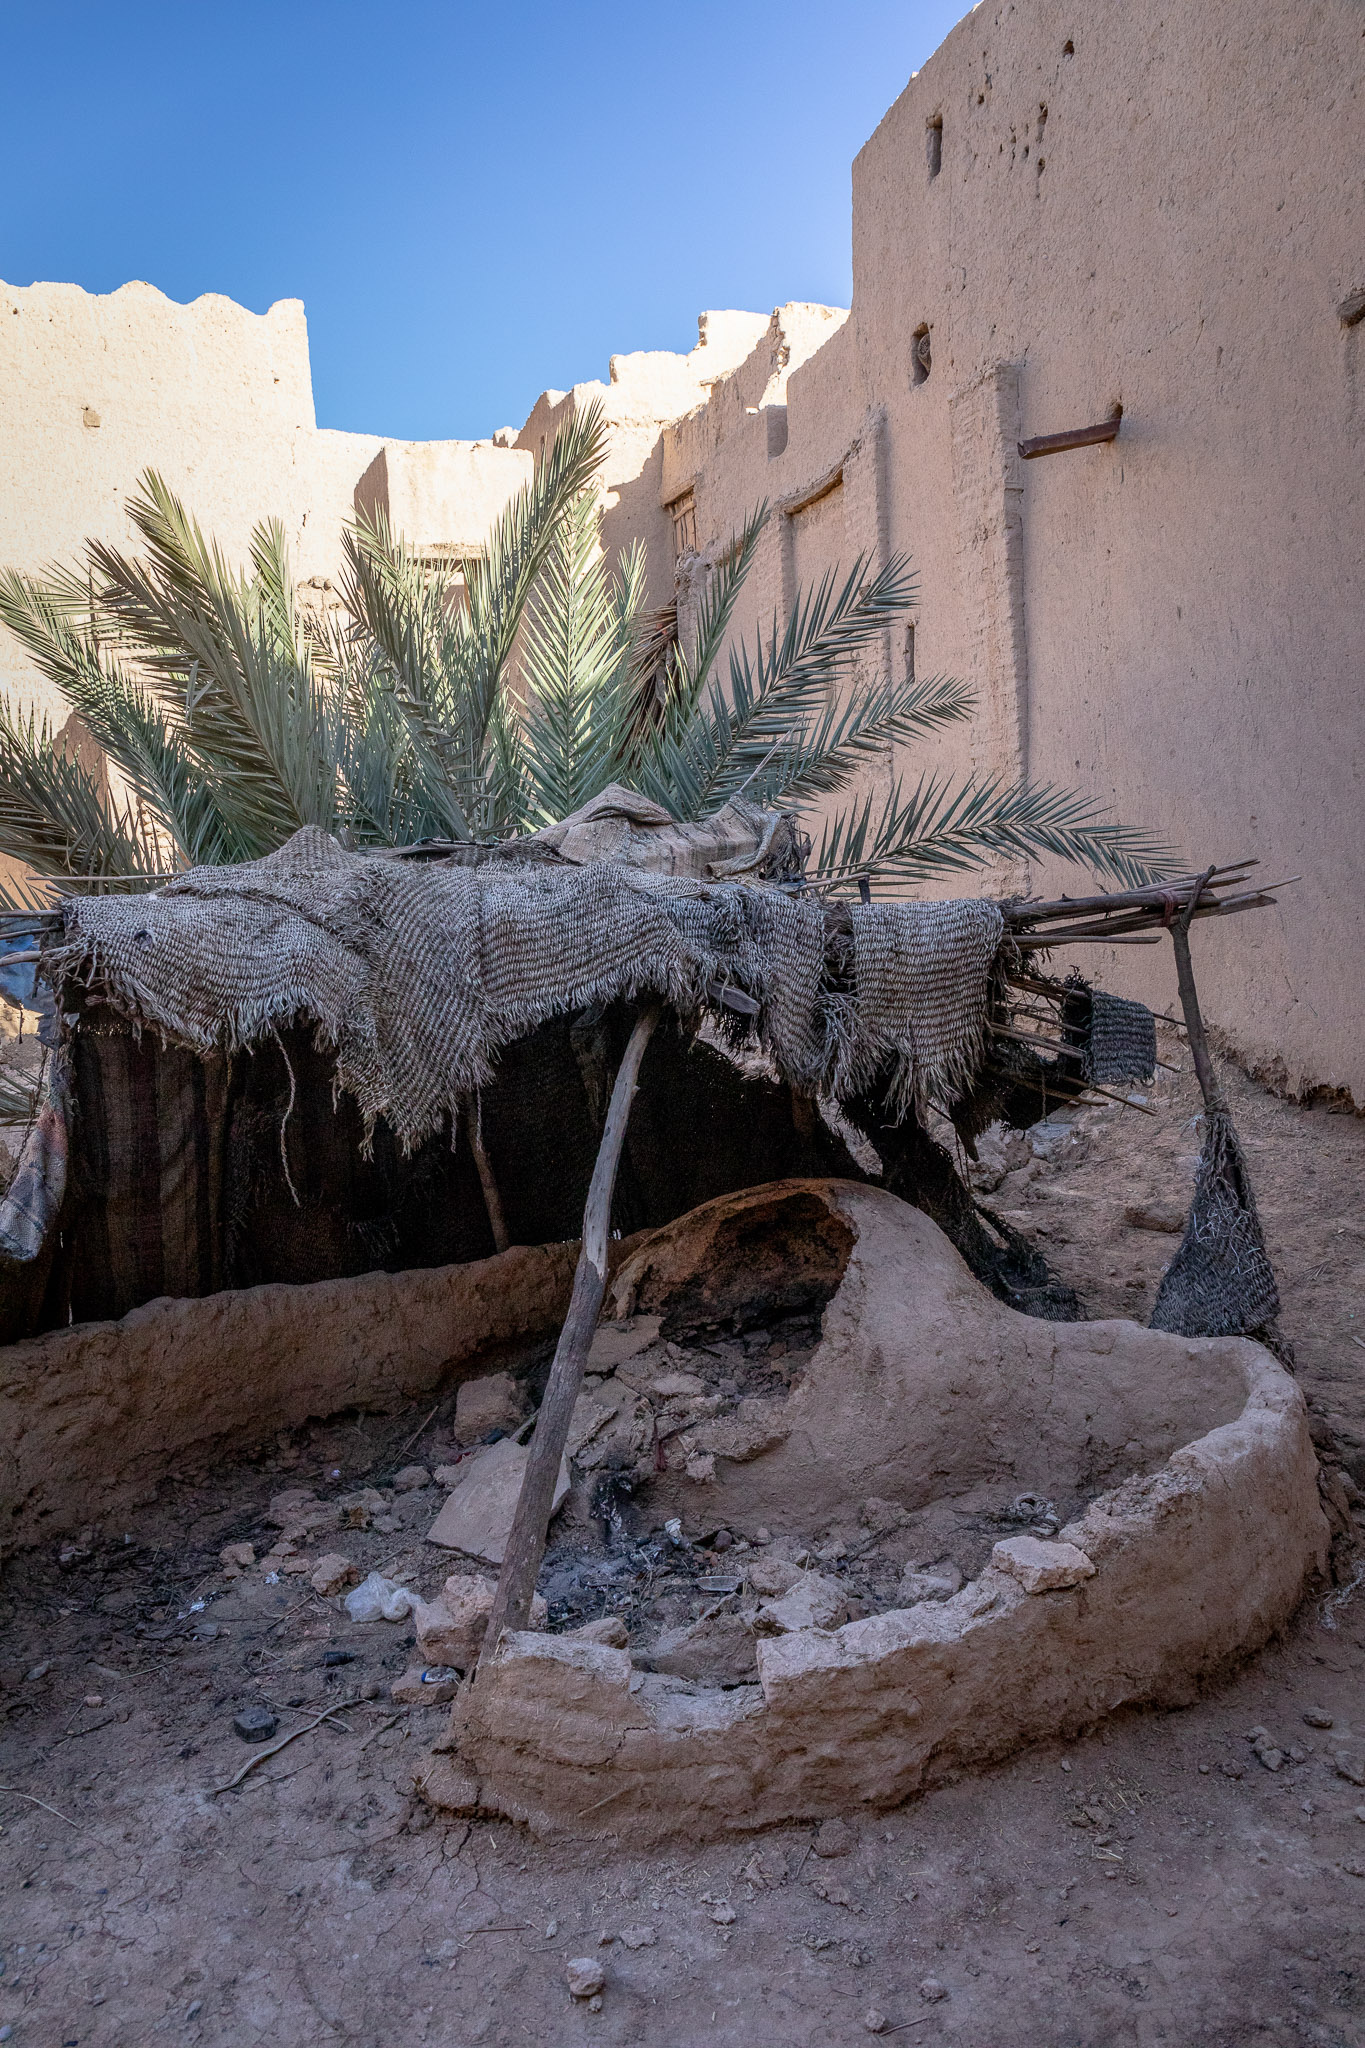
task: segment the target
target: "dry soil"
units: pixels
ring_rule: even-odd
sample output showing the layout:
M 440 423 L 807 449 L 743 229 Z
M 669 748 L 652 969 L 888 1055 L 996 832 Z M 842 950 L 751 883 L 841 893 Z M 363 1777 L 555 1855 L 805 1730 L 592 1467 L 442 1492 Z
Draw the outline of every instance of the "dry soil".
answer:
M 257 1540 L 268 1497 L 294 1481 L 333 1491 L 439 1458 L 442 1418 L 404 1450 L 422 1415 L 341 1420 L 276 1445 L 256 1464 L 183 1476 L 123 1527 L 9 1564 L 0 1599 L 4 1725 L 0 1799 L 0 2036 L 22 2048 L 136 2048 L 161 2038 L 234 2047 L 499 2043 L 841 2048 L 879 2032 L 966 2048 L 1234 2048 L 1365 2043 L 1365 1738 L 1365 1596 L 1351 1539 L 1338 1540 L 1335 1585 L 1318 1588 L 1287 1635 L 1222 1689 L 1179 1714 L 1128 1713 L 1076 1742 L 1045 1745 L 885 1816 L 852 1816 L 844 1843 L 798 1827 L 729 1845 L 642 1856 L 599 1842 L 544 1844 L 511 1827 L 436 1819 L 410 1792 L 414 1767 L 445 1719 L 439 1707 L 394 1711 L 387 1685 L 410 1662 L 407 1624 L 355 1626 L 299 1578 L 225 1580 L 215 1561 L 227 1542 Z M 1233 1093 L 1284 1294 L 1284 1321 L 1325 1447 L 1365 1486 L 1365 1123 L 1324 1106 L 1294 1107 L 1233 1076 Z M 1036 1237 L 1094 1314 L 1146 1315 L 1177 1238 L 1124 1220 L 1184 1200 L 1198 1144 L 1192 1083 L 1182 1074 L 1154 1091 L 1155 1114 L 1089 1112 L 1054 1157 L 1016 1169 L 989 1199 Z M 431 1495 L 398 1498 L 385 1523 L 337 1546 L 431 1586 L 450 1566 L 421 1545 Z M 339 1701 L 356 1701 L 255 1768 L 237 1790 L 214 1794 L 254 1753 L 232 1732 L 240 1708 L 269 1703 L 287 1733 Z M 600 2012 L 569 1997 L 565 1963 L 586 1954 L 606 1970 Z M 1268 1729 L 1285 1761 L 1268 1769 L 1247 1736 Z

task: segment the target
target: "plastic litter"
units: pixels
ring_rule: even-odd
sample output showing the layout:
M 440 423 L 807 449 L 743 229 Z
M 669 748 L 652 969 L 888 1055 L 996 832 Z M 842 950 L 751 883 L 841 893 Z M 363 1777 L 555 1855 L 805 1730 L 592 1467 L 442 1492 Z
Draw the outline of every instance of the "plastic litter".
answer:
M 392 1622 L 402 1621 L 412 1613 L 416 1597 L 410 1591 L 376 1573 L 371 1573 L 364 1581 L 345 1597 L 344 1606 L 350 1620 L 359 1623 L 382 1619 Z

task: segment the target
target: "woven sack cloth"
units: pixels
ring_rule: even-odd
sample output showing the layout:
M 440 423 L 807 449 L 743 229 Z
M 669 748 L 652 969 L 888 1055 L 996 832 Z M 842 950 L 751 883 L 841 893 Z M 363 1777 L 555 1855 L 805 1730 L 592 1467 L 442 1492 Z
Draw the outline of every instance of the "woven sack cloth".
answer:
M 1090 1021 L 1084 1058 L 1086 1078 L 1102 1084 L 1151 1079 L 1156 1069 L 1156 1035 L 1154 1014 L 1143 1004 L 1096 989 L 1090 992 Z
M 1152 1328 L 1187 1336 L 1243 1335 L 1261 1330 L 1278 1316 L 1279 1299 L 1241 1149 L 1230 1118 L 1218 1111 L 1210 1112 L 1190 1213 L 1180 1246 L 1163 1279 L 1151 1320 Z
M 949 1095 L 970 1076 L 984 1032 L 989 975 L 1003 926 L 991 903 L 895 904 L 855 910 L 857 989 L 852 1007 L 831 1003 L 826 987 L 823 912 L 814 900 L 736 882 L 706 883 L 601 861 L 575 868 L 499 859 L 477 867 L 350 854 L 319 828 L 303 828 L 274 855 L 232 868 L 197 868 L 147 895 L 77 899 L 67 905 L 65 941 L 53 964 L 57 974 L 95 982 L 126 1016 L 202 1053 L 248 1045 L 296 1020 L 311 1019 L 337 1055 L 337 1083 L 355 1095 L 368 1126 L 382 1115 L 406 1147 L 419 1142 L 490 1076 L 497 1051 L 552 1016 L 611 999 L 656 995 L 692 1019 L 715 983 L 734 985 L 759 1001 L 759 1037 L 784 1077 L 805 1090 L 858 1086 L 882 1062 L 890 1059 L 903 1095 Z

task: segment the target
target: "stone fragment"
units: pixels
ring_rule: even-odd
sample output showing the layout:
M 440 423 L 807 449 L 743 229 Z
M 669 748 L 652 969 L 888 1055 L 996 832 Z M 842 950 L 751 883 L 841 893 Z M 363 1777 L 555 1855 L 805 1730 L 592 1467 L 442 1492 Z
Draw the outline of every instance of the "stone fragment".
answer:
M 862 2024 L 866 2031 L 873 2034 L 880 2034 L 887 2031 L 889 2023 L 887 2017 L 879 2010 L 872 2008 L 863 2015 Z
M 715 1459 L 713 1454 L 708 1453 L 689 1455 L 686 1459 L 684 1469 L 687 1477 L 695 1483 L 702 1484 L 712 1481 L 715 1476 Z
M 594 1392 L 584 1390 L 577 1399 L 571 1418 L 565 1451 L 570 1458 L 577 1458 L 579 1454 L 615 1417 L 621 1404 L 620 1399 L 601 1398 Z
M 705 1382 L 695 1375 L 685 1372 L 669 1371 L 660 1374 L 648 1383 L 648 1393 L 660 1402 L 703 1396 L 707 1391 Z
M 418 1490 L 431 1483 L 431 1475 L 425 1467 L 420 1465 L 410 1465 L 402 1468 L 394 1475 L 393 1484 L 395 1492 L 402 1493 Z
M 932 1977 L 926 1977 L 919 1985 L 919 1994 L 925 2002 L 935 2003 L 943 2001 L 948 1995 L 946 1987 L 938 1980 Z
M 1336 1751 L 1333 1756 L 1333 1765 L 1339 1776 L 1357 1786 L 1365 1786 L 1365 1754 Z
M 377 1525 L 383 1517 L 387 1504 L 383 1495 L 373 1488 L 367 1487 L 335 1503 L 335 1510 L 340 1519 L 337 1526 L 355 1529 L 365 1529 L 373 1522 Z
M 790 1590 L 801 1577 L 801 1568 L 784 1559 L 773 1557 L 752 1560 L 748 1566 L 747 1575 L 754 1592 L 765 1598 L 779 1598 Z
M 233 1723 L 234 1731 L 243 1741 L 254 1742 L 268 1740 L 278 1729 L 278 1718 L 269 1708 L 256 1704 L 243 1709 L 235 1715 Z
M 477 1441 L 493 1429 L 514 1430 L 526 1414 L 526 1401 L 522 1389 L 509 1373 L 496 1373 L 464 1382 L 458 1389 L 456 1400 L 455 1425 L 457 1436 L 465 1443 Z
M 818 1829 L 813 1844 L 815 1856 L 827 1859 L 840 1858 L 851 1854 L 857 1847 L 858 1837 L 850 1825 L 842 1818 L 834 1817 L 825 1821 Z
M 847 1888 L 838 1884 L 831 1879 L 814 1873 L 807 1881 L 809 1887 L 815 1895 L 828 1903 L 850 1910 L 856 1910 L 852 1897 Z
M 390 1688 L 390 1695 L 396 1704 L 412 1706 L 447 1704 L 455 1698 L 459 1684 L 459 1673 L 445 1665 L 419 1666 L 410 1667 Z
M 1183 1231 L 1185 1220 L 1185 1209 L 1175 1204 L 1154 1201 L 1131 1204 L 1125 1207 L 1124 1220 L 1130 1227 L 1158 1233 L 1177 1234 Z
M 472 1573 L 456 1573 L 447 1578 L 442 1591 L 433 1602 L 415 1601 L 413 1615 L 419 1647 L 427 1663 L 450 1666 L 461 1672 L 470 1668 L 476 1659 L 485 1634 L 495 1592 L 495 1582 Z M 531 1627 L 543 1627 L 547 1612 L 546 1603 L 538 1593 L 532 1599 Z
M 813 1571 L 802 1571 L 786 1593 L 775 1599 L 765 1600 L 760 1607 L 755 1627 L 763 1634 L 780 1634 L 815 1628 L 828 1630 L 840 1626 L 847 1616 L 847 1598 L 843 1587 L 833 1580 Z
M 566 1979 L 571 1996 L 578 1999 L 589 1999 L 598 1995 L 603 1991 L 606 1979 L 605 1970 L 601 1961 L 594 1957 L 579 1957 L 568 1961 L 566 1965 Z
M 306 1508 L 317 1504 L 316 1494 L 310 1489 L 296 1487 L 287 1489 L 272 1497 L 264 1518 L 269 1525 L 282 1528 L 296 1515 Z
M 586 1367 L 588 1373 L 601 1374 L 609 1373 L 654 1345 L 659 1337 L 661 1318 L 656 1315 L 640 1315 L 613 1322 L 601 1323 L 594 1335 Z
M 910 1567 L 904 1572 L 897 1589 L 897 1605 L 904 1608 L 925 1600 L 941 1600 L 949 1598 L 960 1589 L 962 1582 L 961 1572 L 955 1565 L 949 1563 L 925 1569 Z
M 468 1474 L 449 1497 L 428 1533 L 428 1541 L 501 1567 L 530 1450 L 506 1438 L 482 1451 L 469 1465 Z M 562 1504 L 571 1484 L 566 1460 L 561 1460 L 551 1513 Z
M 311 1573 L 310 1582 L 315 1592 L 324 1597 L 331 1597 L 360 1578 L 359 1568 L 349 1559 L 340 1553 L 328 1553 L 318 1560 Z
M 710 1917 L 715 1924 L 725 1926 L 732 1925 L 737 1917 L 735 1908 L 726 1901 L 719 1901 L 712 1906 Z
M 449 1464 L 443 1464 L 436 1467 L 433 1474 L 436 1483 L 448 1490 L 452 1490 L 462 1482 L 469 1472 L 473 1454 L 466 1454 L 466 1457 Z
M 637 1924 L 623 1928 L 617 1939 L 628 1949 L 634 1951 L 656 1944 L 657 1939 L 656 1930 L 651 1926 L 644 1924 Z
M 629 1638 L 627 1626 L 623 1618 L 616 1615 L 608 1615 L 584 1624 L 577 1628 L 562 1632 L 569 1638 L 599 1643 L 620 1649 L 628 1648 Z
M 1095 1574 L 1095 1566 L 1087 1555 L 1074 1545 L 1026 1536 L 1017 1536 L 997 1542 L 993 1548 L 992 1563 L 1020 1583 L 1026 1592 L 1035 1594 L 1072 1587 Z
M 1330 1730 L 1334 1724 L 1333 1716 L 1322 1708 L 1314 1707 L 1304 1712 L 1302 1718 L 1306 1725 L 1316 1729 Z
M 736 1614 L 721 1613 L 688 1626 L 665 1631 L 641 1663 L 667 1675 L 721 1685 L 739 1685 L 757 1679 L 756 1650 L 753 1635 L 744 1620 Z
M 227 1545 L 219 1553 L 220 1563 L 225 1567 L 240 1571 L 248 1570 L 254 1565 L 256 1557 L 254 1546 L 246 1541 Z

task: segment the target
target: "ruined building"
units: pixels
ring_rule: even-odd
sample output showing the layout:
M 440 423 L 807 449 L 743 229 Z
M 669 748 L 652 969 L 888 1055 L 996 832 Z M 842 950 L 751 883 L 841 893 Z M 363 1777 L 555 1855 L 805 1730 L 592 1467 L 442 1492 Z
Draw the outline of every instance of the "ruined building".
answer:
M 1360 829 L 1365 609 L 1365 22 L 1347 0 L 1298 7 L 1190 0 L 1175 11 L 1010 0 L 968 14 L 896 102 L 853 165 L 853 305 L 704 314 L 692 353 L 616 356 L 610 384 L 542 394 L 521 430 L 476 443 L 399 444 L 315 427 L 302 307 L 283 301 L 260 318 L 214 296 L 182 308 L 137 283 L 101 299 L 64 284 L 0 290 L 0 560 L 25 568 L 74 553 L 88 533 L 126 540 L 121 505 L 143 467 L 156 466 L 230 549 L 265 512 L 285 521 L 301 578 L 324 603 L 342 521 L 356 504 L 381 504 L 417 547 L 448 563 L 473 550 L 565 411 L 603 395 L 613 433 L 604 485 L 607 542 L 647 541 L 656 601 L 678 588 L 683 616 L 744 513 L 762 498 L 775 508 L 743 601 L 746 632 L 832 564 L 908 549 L 919 573 L 921 611 L 886 659 L 973 680 L 982 715 L 942 748 L 942 764 L 1078 786 L 1206 861 L 1258 853 L 1269 877 L 1303 874 L 1279 911 L 1201 938 L 1201 983 L 1210 1015 L 1253 1066 L 1284 1086 L 1365 1092 L 1361 971 L 1365 838 Z M 1163 1001 L 1165 949 L 1086 961 L 1110 985 Z M 1034 456 L 1029 443 L 1088 426 L 1111 437 Z M 1002 868 L 990 887 L 1048 886 L 1064 877 Z M 40 695 L 5 647 L 0 675 L 11 690 Z M 886 788 L 902 764 L 889 760 L 871 779 Z

